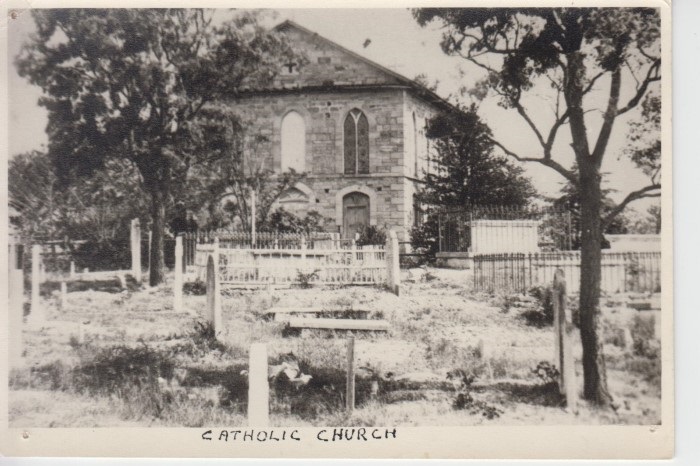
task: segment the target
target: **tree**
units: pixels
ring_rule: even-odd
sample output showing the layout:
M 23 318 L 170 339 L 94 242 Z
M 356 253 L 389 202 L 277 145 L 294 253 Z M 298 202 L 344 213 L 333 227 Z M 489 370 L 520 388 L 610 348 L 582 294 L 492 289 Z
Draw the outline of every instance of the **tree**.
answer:
M 569 232 L 571 236 L 571 248 L 578 251 L 581 247 L 581 194 L 577 183 L 569 181 L 561 188 L 561 196 L 549 200 L 556 211 L 565 211 L 569 212 L 569 219 L 571 223 L 571 228 Z M 628 234 L 631 226 L 631 220 L 621 213 L 616 215 L 606 224 L 605 229 L 602 231 L 601 246 L 603 250 L 609 248 L 609 243 L 605 238 L 605 234 Z M 611 189 L 601 189 L 602 197 L 602 203 L 601 216 L 607 216 L 617 205 L 610 197 Z M 578 168 L 574 167 L 572 171 L 576 172 Z
M 477 115 L 475 105 L 465 109 L 458 108 L 453 111 L 439 114 L 426 122 L 426 136 L 432 141 L 436 153 L 433 161 L 435 170 L 425 175 L 425 186 L 418 192 L 416 200 L 427 208 L 427 220 L 412 231 L 412 241 L 415 247 L 423 247 L 434 253 L 437 249 L 437 210 L 443 208 L 462 208 L 472 205 L 495 205 L 521 207 L 526 206 L 534 195 L 535 190 L 521 167 L 516 166 L 505 156 L 493 153 L 495 146 L 491 139 L 492 133 L 486 124 Z
M 91 173 L 110 159 L 127 159 L 135 164 L 150 200 L 152 239 L 150 285 L 156 285 L 163 280 L 164 256 L 163 252 L 166 211 L 179 178 L 203 153 L 194 134 L 200 116 L 209 103 L 237 96 L 244 83 L 265 83 L 273 77 L 288 50 L 281 38 L 264 30 L 255 15 L 242 13 L 220 26 L 214 25 L 214 11 L 173 9 L 57 9 L 32 11 L 37 31 L 15 60 L 19 73 L 45 92 L 39 103 L 49 110 L 49 154 L 63 178 Z
M 200 140 L 207 153 L 206 162 L 198 164 L 191 169 L 186 192 L 193 193 L 189 201 L 192 208 L 206 210 L 209 215 L 208 227 L 214 229 L 229 226 L 246 231 L 251 229 L 252 195 L 255 194 L 256 226 L 258 230 L 269 227 L 269 218 L 278 199 L 306 175 L 291 170 L 276 174 L 272 167 L 272 160 L 268 157 L 260 156 L 262 149 L 270 141 L 266 136 L 258 134 L 249 134 L 245 128 L 251 126 L 248 121 L 242 121 L 230 106 L 220 104 L 207 107 L 195 136 Z M 283 214 L 278 212 L 279 220 Z
M 21 230 L 24 237 L 52 240 L 77 240 L 100 241 L 111 240 L 128 234 L 130 219 L 143 216 L 147 209 L 140 195 L 136 170 L 125 160 L 111 160 L 88 176 L 65 184 L 61 183 L 55 173 L 55 168 L 49 156 L 43 152 L 34 151 L 17 155 L 9 161 L 9 204 L 16 214 L 10 221 Z
M 38 151 L 34 151 L 17 155 L 10 159 L 8 169 L 8 183 L 9 205 L 11 211 L 10 222 L 21 231 L 25 237 L 43 237 L 50 240 L 61 236 L 59 225 L 61 218 L 65 217 L 65 212 L 61 211 L 64 204 L 59 198 L 63 197 L 58 185 L 58 180 L 53 170 L 53 166 L 46 154 Z
M 537 154 L 524 148 L 515 150 L 494 139 L 494 143 L 505 153 L 520 161 L 538 163 L 548 167 L 579 186 L 581 214 L 581 277 L 580 290 L 581 334 L 583 350 L 584 398 L 601 405 L 610 405 L 611 399 L 607 386 L 605 363 L 599 329 L 601 266 L 601 233 L 610 221 L 630 203 L 641 198 L 659 195 L 661 186 L 657 178 L 642 189 L 631 192 L 603 218 L 602 213 L 601 167 L 616 120 L 636 107 L 661 78 L 660 35 L 660 11 L 652 8 L 510 8 L 488 9 L 429 9 L 414 9 L 414 15 L 421 26 L 438 19 L 445 27 L 442 46 L 444 52 L 462 57 L 483 70 L 486 76 L 476 94 L 495 93 L 500 99 L 500 105 L 517 113 L 527 125 L 539 143 Z M 532 117 L 532 106 L 528 106 L 526 97 L 544 90 L 551 91 L 554 110 L 546 132 Z M 578 174 L 563 165 L 555 145 L 559 131 L 565 125 L 569 126 L 572 151 L 579 169 Z M 587 114 L 586 108 L 597 95 L 597 85 L 607 86 L 600 114 Z

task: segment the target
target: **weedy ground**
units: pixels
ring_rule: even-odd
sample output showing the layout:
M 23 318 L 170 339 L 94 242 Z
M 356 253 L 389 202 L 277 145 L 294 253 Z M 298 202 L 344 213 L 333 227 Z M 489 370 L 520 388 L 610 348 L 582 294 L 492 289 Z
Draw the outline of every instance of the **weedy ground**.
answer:
M 23 326 L 24 363 L 10 371 L 9 416 L 12 427 L 73 427 L 246 425 L 248 349 L 253 342 L 266 342 L 271 364 L 280 360 L 280 356 L 291 352 L 298 358 L 302 372 L 313 376 L 306 387 L 275 386 L 271 391 L 271 423 L 276 426 L 373 425 L 406 426 L 600 424 L 660 424 L 661 415 L 661 354 L 650 313 L 625 308 L 619 296 L 610 298 L 603 308 L 603 329 L 609 386 L 615 401 L 614 408 L 596 408 L 581 400 L 576 413 L 562 406 L 557 387 L 542 361 L 553 361 L 554 337 L 541 297 L 480 295 L 470 292 L 467 272 L 433 268 L 417 282 L 403 280 L 401 297 L 372 287 L 298 288 L 283 290 L 226 290 L 223 299 L 224 330 L 215 333 L 204 321 L 206 302 L 201 286 L 188 285 L 182 313 L 173 311 L 171 284 L 149 289 L 132 287 L 124 292 L 108 283 L 85 284 L 69 291 L 67 304 L 61 309 L 56 289 L 48 286 L 42 290 L 48 318 L 41 326 Z M 357 409 L 349 416 L 344 413 L 346 332 L 306 331 L 296 336 L 286 335 L 284 323 L 267 319 L 263 311 L 274 306 L 360 307 L 370 311 L 369 318 L 383 318 L 391 324 L 389 333 L 354 333 L 357 367 L 370 368 L 377 374 L 394 373 L 394 379 L 381 379 L 378 392 L 367 379 L 357 379 Z M 445 379 L 446 373 L 458 368 L 473 381 L 458 394 Z M 581 384 L 580 341 L 575 337 L 576 370 Z M 410 382 L 396 382 L 405 374 Z

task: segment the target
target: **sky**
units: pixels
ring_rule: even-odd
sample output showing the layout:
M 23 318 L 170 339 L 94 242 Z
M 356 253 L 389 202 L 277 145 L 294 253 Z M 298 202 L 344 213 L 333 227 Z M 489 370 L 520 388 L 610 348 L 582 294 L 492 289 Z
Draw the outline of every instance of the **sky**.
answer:
M 421 74 L 425 75 L 430 83 L 438 81 L 437 93 L 445 98 L 458 95 L 461 87 L 471 88 L 483 75 L 482 70 L 463 59 L 445 55 L 439 47 L 442 32 L 436 23 L 420 28 L 407 9 L 318 9 L 276 9 L 267 23 L 271 26 L 289 19 L 347 48 L 411 79 Z M 9 81 L 10 155 L 44 147 L 48 143 L 45 131 L 48 113 L 36 103 L 42 92 L 17 75 L 15 68 L 11 63 Z M 620 200 L 627 192 L 648 185 L 648 179 L 622 155 L 626 142 L 625 131 L 627 120 L 636 116 L 634 112 L 629 112 L 629 117 L 617 120 L 602 169 L 613 199 Z M 488 98 L 480 104 L 479 113 L 492 129 L 494 136 L 508 148 L 525 156 L 540 156 L 537 139 L 516 111 L 499 108 L 494 98 Z M 548 168 L 535 163 L 524 163 L 523 167 L 540 194 L 555 196 L 563 184 L 563 177 Z M 548 88 L 536 89 L 533 97 L 525 101 L 533 119 L 543 132 L 548 130 L 553 118 L 553 102 Z M 30 15 L 25 11 L 9 24 L 8 56 L 11 62 L 34 29 Z M 600 113 L 596 108 L 605 104 L 607 83 L 601 79 L 593 95 L 588 114 L 590 133 L 595 135 Z M 574 161 L 567 126 L 560 129 L 558 141 L 554 149 L 554 159 L 568 167 Z M 637 201 L 633 207 L 642 212 L 655 200 Z M 633 88 L 623 89 L 623 98 L 633 92 Z M 372 41 L 365 47 L 366 39 Z

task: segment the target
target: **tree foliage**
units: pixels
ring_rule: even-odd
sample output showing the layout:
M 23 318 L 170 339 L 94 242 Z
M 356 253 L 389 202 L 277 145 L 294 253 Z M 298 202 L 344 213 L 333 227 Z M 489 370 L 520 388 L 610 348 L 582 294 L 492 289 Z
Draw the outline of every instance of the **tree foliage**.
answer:
M 581 258 L 580 303 L 584 377 L 584 398 L 602 405 L 610 405 L 611 398 L 608 390 L 602 342 L 599 331 L 602 231 L 629 203 L 642 198 L 660 195 L 660 181 L 653 177 L 649 185 L 631 192 L 603 217 L 602 164 L 617 119 L 638 106 L 661 79 L 661 16 L 658 8 L 491 8 L 457 9 L 426 8 L 414 10 L 414 15 L 421 26 L 436 20 L 444 26 L 443 52 L 462 57 L 483 71 L 486 75 L 473 94 L 481 99 L 494 94 L 501 106 L 518 114 L 537 140 L 537 147 L 511 148 L 494 138 L 493 142 L 506 154 L 518 160 L 542 164 L 550 168 L 578 186 L 581 215 Z M 554 112 L 546 123 L 536 120 L 525 96 L 538 94 L 549 89 Z M 566 167 L 558 156 L 555 144 L 561 128 L 569 128 L 571 146 L 579 172 Z M 636 161 L 644 167 L 649 165 L 647 156 L 638 151 Z M 600 107 L 600 112 L 590 113 L 587 109 Z
M 55 163 L 61 178 L 92 173 L 110 159 L 127 159 L 135 164 L 150 198 L 153 241 L 150 282 L 154 285 L 162 281 L 163 247 L 166 208 L 172 201 L 173 187 L 204 152 L 197 131 L 198 120 L 209 103 L 236 96 L 245 85 L 265 83 L 271 79 L 289 51 L 281 37 L 263 30 L 255 14 L 240 14 L 220 25 L 215 24 L 214 11 L 194 9 L 54 9 L 32 11 L 37 32 L 23 48 L 16 61 L 19 73 L 45 92 L 39 103 L 49 110 L 49 155 Z
M 193 166 L 190 170 L 187 183 L 188 198 L 183 200 L 193 209 L 206 211 L 207 215 L 206 228 L 234 228 L 249 231 L 251 227 L 252 197 L 254 192 L 256 213 L 256 227 L 261 228 L 268 225 L 278 199 L 306 175 L 291 170 L 280 173 L 274 172 L 271 159 L 262 149 L 270 142 L 266 136 L 258 134 L 249 134 L 246 130 L 250 122 L 242 121 L 229 105 L 220 104 L 209 106 L 204 113 L 206 122 L 203 117 L 198 129 L 198 137 L 206 144 L 207 162 Z
M 148 209 L 140 190 L 138 174 L 133 166 L 126 160 L 110 160 L 90 175 L 67 183 L 61 183 L 55 173 L 55 168 L 51 160 L 45 153 L 34 151 L 14 156 L 9 163 L 9 204 L 15 213 L 11 218 L 12 224 L 21 231 L 23 237 L 39 240 L 84 240 L 94 242 L 102 242 L 128 236 L 130 219 L 139 217 L 146 220 Z
M 437 251 L 437 210 L 447 208 L 461 208 L 480 205 L 522 207 L 526 206 L 535 194 L 535 190 L 521 167 L 515 165 L 508 157 L 494 153 L 494 145 L 491 131 L 476 113 L 476 107 L 464 108 L 452 112 L 439 114 L 426 122 L 426 135 L 435 148 L 435 155 L 432 161 L 435 169 L 425 175 L 425 185 L 417 195 L 417 201 L 424 206 L 426 221 L 417 226 L 412 233 L 413 245 L 433 253 Z

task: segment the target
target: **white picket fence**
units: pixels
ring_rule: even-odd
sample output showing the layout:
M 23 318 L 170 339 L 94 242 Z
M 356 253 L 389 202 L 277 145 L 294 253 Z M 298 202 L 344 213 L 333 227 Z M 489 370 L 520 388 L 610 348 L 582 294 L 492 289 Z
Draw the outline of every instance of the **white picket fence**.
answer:
M 301 276 L 311 284 L 336 285 L 381 285 L 387 282 L 387 260 L 384 245 L 371 245 L 328 248 L 308 249 L 252 249 L 224 248 L 218 247 L 214 244 L 198 244 L 195 255 L 194 276 L 204 282 L 206 278 L 206 264 L 208 256 L 218 250 L 218 263 L 221 285 L 259 286 L 266 285 L 288 285 L 299 283 Z

